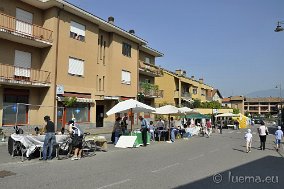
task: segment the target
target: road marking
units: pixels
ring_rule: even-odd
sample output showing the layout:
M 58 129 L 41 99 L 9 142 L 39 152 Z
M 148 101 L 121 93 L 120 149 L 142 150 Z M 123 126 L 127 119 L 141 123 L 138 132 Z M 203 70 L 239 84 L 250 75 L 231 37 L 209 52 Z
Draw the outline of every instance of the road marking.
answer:
M 237 132 L 235 133 L 242 133 L 239 131 Z
M 204 156 L 204 154 L 201 154 L 201 155 L 191 158 L 187 159 L 190 160 L 194 160 L 200 158 Z
M 165 167 L 155 170 L 151 171 L 153 173 L 160 172 L 161 171 L 169 168 L 180 164 L 181 163 L 174 163 L 176 164 L 169 165 Z
M 234 132 L 235 131 L 229 131 L 228 133 L 230 134 Z
M 216 149 L 209 151 L 209 153 L 213 153 L 219 151 L 221 149 Z
M 122 184 L 130 181 L 132 179 L 128 179 L 124 180 L 117 182 L 107 185 L 100 187 L 97 189 L 102 189 L 114 186 L 115 185 Z

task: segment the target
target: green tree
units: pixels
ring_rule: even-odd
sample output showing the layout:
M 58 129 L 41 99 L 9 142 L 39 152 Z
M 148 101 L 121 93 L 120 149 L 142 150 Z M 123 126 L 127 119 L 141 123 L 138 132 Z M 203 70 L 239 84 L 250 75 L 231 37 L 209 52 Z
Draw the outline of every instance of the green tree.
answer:
M 193 103 L 193 107 L 196 108 L 200 108 L 201 106 L 201 101 L 199 99 L 195 99 Z
M 240 110 L 236 108 L 233 109 L 233 114 L 239 114 L 240 112 Z

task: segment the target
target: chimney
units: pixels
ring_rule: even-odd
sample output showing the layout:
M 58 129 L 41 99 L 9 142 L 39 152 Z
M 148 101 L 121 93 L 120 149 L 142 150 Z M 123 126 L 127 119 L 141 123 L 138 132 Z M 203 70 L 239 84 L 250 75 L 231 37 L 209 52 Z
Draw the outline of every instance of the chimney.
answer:
M 192 75 L 191 78 L 192 79 L 194 80 L 195 77 Z
M 130 31 L 129 29 L 129 33 L 134 35 L 135 34 L 135 30 L 131 29 Z
M 179 76 L 184 76 L 185 78 L 186 74 L 186 71 L 179 69 L 180 70 L 176 70 L 175 73 Z
M 114 17 L 110 16 L 109 18 L 108 16 L 108 23 L 113 24 L 114 24 Z
M 203 83 L 204 81 L 203 77 L 202 79 L 201 77 L 199 80 L 200 83 Z

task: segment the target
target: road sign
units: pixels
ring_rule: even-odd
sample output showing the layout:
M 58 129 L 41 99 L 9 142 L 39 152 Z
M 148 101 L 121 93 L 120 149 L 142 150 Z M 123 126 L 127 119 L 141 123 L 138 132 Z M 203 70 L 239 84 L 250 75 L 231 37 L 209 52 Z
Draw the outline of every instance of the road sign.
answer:
M 57 96 L 59 94 L 64 94 L 64 86 L 62 85 L 57 85 L 56 92 Z

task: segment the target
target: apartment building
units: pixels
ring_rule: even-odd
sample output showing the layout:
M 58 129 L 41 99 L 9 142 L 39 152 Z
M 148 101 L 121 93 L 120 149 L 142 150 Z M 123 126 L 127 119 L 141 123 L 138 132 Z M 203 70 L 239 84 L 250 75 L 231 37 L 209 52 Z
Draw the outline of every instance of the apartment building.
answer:
M 278 112 L 281 107 L 281 98 L 277 97 L 278 98 L 272 97 L 267 97 L 265 98 L 245 98 L 244 105 L 244 111 L 249 113 L 250 115 L 255 116 L 261 115 L 266 116 L 264 115 L 268 114 L 276 116 L 278 115 Z M 283 98 L 282 101 L 283 103 Z
M 245 97 L 243 96 L 231 96 L 227 98 L 223 98 L 222 102 L 222 106 L 235 109 L 239 109 L 240 111 L 240 113 L 244 114 L 245 110 L 244 112 L 244 105 Z
M 176 72 L 172 72 L 163 68 L 163 76 L 156 78 L 156 83 L 159 87 L 161 91 L 162 89 L 164 92 L 163 98 L 159 98 L 155 99 L 156 107 L 166 103 L 171 104 L 177 106 L 189 106 L 193 99 L 198 99 L 202 102 L 208 101 L 212 101 L 212 95 L 213 87 L 209 86 L 210 85 L 205 84 L 203 79 L 195 80 L 193 76 L 189 78 L 186 75 L 186 71 L 182 70 L 176 70 Z
M 137 94 L 138 99 L 144 103 L 154 107 L 156 103 L 153 101 L 157 98 L 161 98 L 163 97 L 163 93 L 164 91 L 159 89 L 159 86 L 155 84 L 155 78 L 163 76 L 163 72 L 161 68 L 155 65 L 155 60 L 157 57 L 161 57 L 164 55 L 163 54 L 147 46 L 142 46 L 140 47 L 139 60 L 139 83 L 138 96 Z
M 17 124 L 26 125 L 43 125 L 43 115 L 50 115 L 59 128 L 74 116 L 78 122 L 96 123 L 97 126 L 103 126 L 104 120 L 113 120 L 112 116 L 106 118 L 104 113 L 120 100 L 136 98 L 138 89 L 145 94 L 139 87 L 139 82 L 145 80 L 152 84 L 159 71 L 154 65 L 154 58 L 162 56 L 162 54 L 146 46 L 147 42 L 135 35 L 132 31 L 128 32 L 114 25 L 114 17 L 109 17 L 107 22 L 65 1 L 59 0 L 1 0 L 0 13 L 0 124 L 5 126 Z M 152 95 L 145 95 L 147 103 L 152 104 Z M 154 75 L 148 74 L 149 66 L 151 70 L 156 70 Z M 72 102 L 72 96 L 77 100 Z

